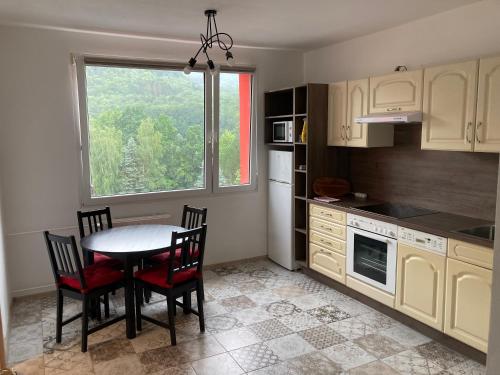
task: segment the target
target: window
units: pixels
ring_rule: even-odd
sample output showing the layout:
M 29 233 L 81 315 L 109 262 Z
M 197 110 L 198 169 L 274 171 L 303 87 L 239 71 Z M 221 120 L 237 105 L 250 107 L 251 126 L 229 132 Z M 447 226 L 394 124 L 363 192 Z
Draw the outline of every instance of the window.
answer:
M 135 62 L 120 62 L 79 57 L 77 61 L 77 73 L 82 146 L 83 187 L 84 203 L 110 201 L 135 197 L 151 197 L 160 194 L 196 194 L 253 188 L 255 183 L 253 154 L 255 148 L 252 130 L 252 84 L 253 74 L 249 72 L 222 72 L 214 77 L 202 70 L 185 75 L 179 66 L 148 65 Z

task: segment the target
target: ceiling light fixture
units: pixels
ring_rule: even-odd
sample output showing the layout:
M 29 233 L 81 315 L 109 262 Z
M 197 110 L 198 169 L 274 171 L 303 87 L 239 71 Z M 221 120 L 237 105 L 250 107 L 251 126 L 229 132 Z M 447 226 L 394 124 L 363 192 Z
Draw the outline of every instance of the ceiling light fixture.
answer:
M 234 58 L 232 53 L 230 50 L 233 45 L 233 38 L 227 33 L 218 32 L 217 26 L 215 18 L 217 11 L 212 9 L 208 9 L 204 13 L 207 18 L 206 34 L 200 34 L 201 46 L 193 57 L 192 56 L 184 69 L 184 74 L 190 74 L 193 68 L 196 64 L 198 55 L 203 52 L 207 59 L 207 64 L 212 74 L 218 74 L 219 69 L 209 57 L 207 50 L 212 48 L 215 42 L 221 50 L 225 51 L 226 60 L 228 65 L 232 66 L 234 62 Z

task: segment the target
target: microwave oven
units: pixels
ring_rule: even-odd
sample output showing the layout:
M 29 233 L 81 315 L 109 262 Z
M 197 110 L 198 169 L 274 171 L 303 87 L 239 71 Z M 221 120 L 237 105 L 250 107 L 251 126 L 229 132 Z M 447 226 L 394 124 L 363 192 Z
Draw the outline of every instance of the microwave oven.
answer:
M 273 135 L 273 142 L 280 143 L 293 143 L 293 121 L 277 121 L 272 123 Z

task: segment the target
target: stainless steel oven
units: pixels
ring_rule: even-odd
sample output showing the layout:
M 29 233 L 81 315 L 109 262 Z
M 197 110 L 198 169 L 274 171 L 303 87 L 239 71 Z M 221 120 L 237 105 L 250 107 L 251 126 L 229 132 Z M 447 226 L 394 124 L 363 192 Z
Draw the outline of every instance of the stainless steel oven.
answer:
M 395 295 L 396 277 L 397 249 L 397 235 L 398 229 L 396 225 L 379 221 L 356 215 L 348 214 L 347 243 L 347 274 L 354 278 L 387 292 Z

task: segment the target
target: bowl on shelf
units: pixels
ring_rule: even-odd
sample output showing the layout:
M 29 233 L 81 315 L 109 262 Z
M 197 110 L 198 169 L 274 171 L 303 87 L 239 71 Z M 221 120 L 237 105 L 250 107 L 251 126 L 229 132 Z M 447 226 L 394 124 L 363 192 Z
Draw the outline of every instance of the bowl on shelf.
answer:
M 341 178 L 331 177 L 318 177 L 313 183 L 313 190 L 316 195 L 320 196 L 324 196 L 337 198 L 345 195 L 351 191 L 350 183 L 346 180 Z

